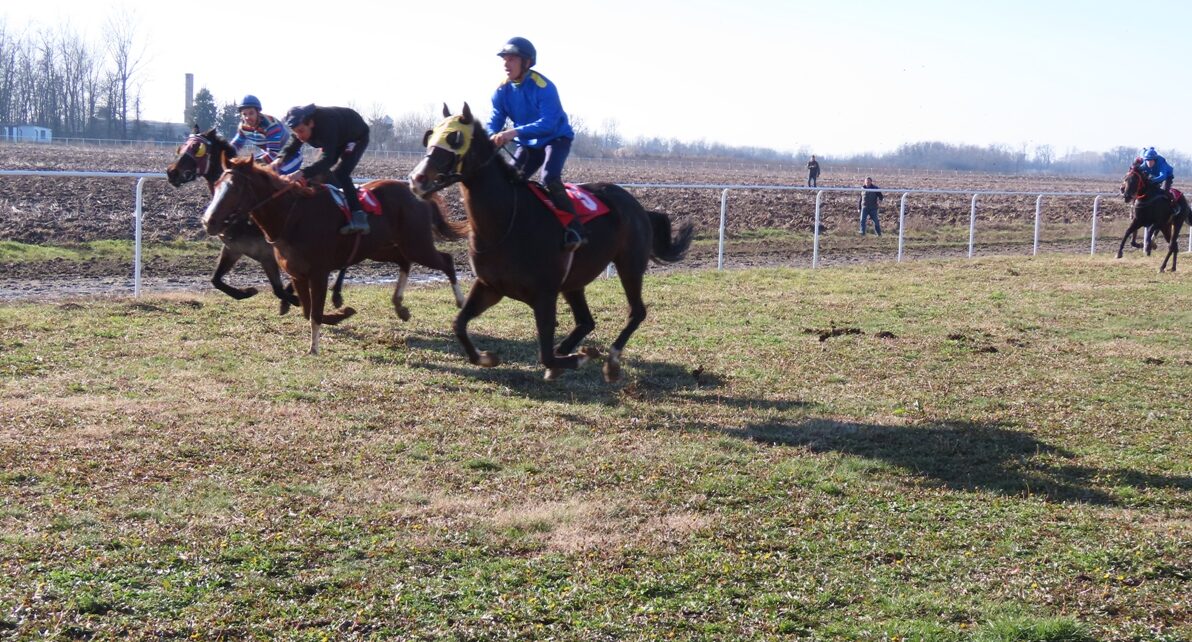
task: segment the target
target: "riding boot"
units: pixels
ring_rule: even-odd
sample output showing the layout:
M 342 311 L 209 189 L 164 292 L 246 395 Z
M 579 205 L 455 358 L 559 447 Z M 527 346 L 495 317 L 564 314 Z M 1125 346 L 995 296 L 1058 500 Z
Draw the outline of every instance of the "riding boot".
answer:
M 562 181 L 555 181 L 547 185 L 552 203 L 559 209 L 571 214 L 572 218 L 565 230 L 563 249 L 569 252 L 573 252 L 588 242 L 587 236 L 583 226 L 580 222 L 570 198 L 567 194 Z
M 354 210 L 351 215 L 351 219 L 349 223 L 340 229 L 340 234 L 347 235 L 356 233 L 365 234 L 370 234 L 370 227 L 367 220 L 367 216 L 362 210 Z

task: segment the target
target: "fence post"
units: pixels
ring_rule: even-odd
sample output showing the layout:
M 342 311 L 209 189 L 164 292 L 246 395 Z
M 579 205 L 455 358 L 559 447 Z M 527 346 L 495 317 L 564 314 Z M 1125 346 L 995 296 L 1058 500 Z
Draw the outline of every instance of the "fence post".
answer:
M 139 297 L 141 288 L 142 256 L 142 231 L 143 209 L 143 188 L 146 178 L 142 177 L 137 180 L 135 200 L 135 210 L 134 214 L 135 220 L 134 267 L 134 297 Z
M 975 226 L 976 218 L 976 213 L 978 194 L 974 194 L 971 202 L 970 223 L 968 252 L 968 258 L 972 258 L 974 253 Z
M 719 243 L 717 269 L 722 271 L 724 263 L 724 256 L 727 216 L 727 200 L 729 189 L 725 188 L 722 192 L 720 220 L 719 233 Z
M 817 191 L 815 207 L 815 213 L 813 227 L 813 248 L 812 267 L 813 269 L 818 267 L 820 233 L 821 219 L 821 210 L 822 198 L 824 191 Z
M 1034 227 L 1033 256 L 1037 256 L 1039 244 L 1040 236 L 1041 206 L 1043 195 L 1041 194 L 1037 197 L 1036 205 Z
M 1096 250 L 1099 203 L 1102 197 L 1101 195 L 1097 195 L 1094 199 L 1093 205 L 1092 222 L 1091 234 L 1090 255 L 1095 255 Z
M 903 257 L 904 243 L 905 216 L 907 199 L 909 196 L 909 192 L 903 194 L 900 204 L 898 243 L 898 249 L 897 262 L 901 262 Z

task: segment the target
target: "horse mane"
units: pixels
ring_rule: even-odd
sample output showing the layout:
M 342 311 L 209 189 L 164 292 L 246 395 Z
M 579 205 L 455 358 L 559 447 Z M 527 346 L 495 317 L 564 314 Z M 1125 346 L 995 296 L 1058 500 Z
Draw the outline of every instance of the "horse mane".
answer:
M 271 188 L 275 191 L 287 189 L 299 195 L 306 197 L 314 196 L 317 192 L 312 187 L 303 187 L 285 180 L 269 165 L 257 163 L 253 157 L 237 157 L 228 159 L 228 165 L 229 169 L 233 168 L 244 169 L 251 175 L 260 177 L 268 182 Z
M 523 183 L 527 182 L 508 158 L 490 141 L 486 130 L 479 120 L 474 118 L 473 123 L 473 153 L 479 152 L 478 156 L 483 159 L 491 155 L 498 155 L 500 159 L 494 158 L 494 163 L 511 183 Z M 477 146 L 477 141 L 484 141 Z

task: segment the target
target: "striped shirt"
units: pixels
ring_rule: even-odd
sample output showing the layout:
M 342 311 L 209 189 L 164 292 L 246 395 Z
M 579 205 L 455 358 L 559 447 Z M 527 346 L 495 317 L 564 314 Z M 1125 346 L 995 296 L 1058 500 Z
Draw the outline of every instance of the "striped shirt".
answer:
M 258 149 L 254 156 L 271 162 L 280 152 L 286 131 L 281 121 L 271 116 L 262 113 L 259 116 L 257 128 L 250 128 L 242 121 L 230 143 L 238 152 L 247 144 L 252 144 Z

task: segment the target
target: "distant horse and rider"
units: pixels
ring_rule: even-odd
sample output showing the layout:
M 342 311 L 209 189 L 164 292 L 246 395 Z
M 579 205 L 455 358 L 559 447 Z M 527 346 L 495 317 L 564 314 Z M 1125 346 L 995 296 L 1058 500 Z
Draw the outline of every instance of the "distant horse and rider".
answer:
M 1140 168 L 1136 162 L 1124 176 L 1120 189 L 1124 201 L 1132 206 L 1133 218 L 1120 243 L 1117 258 L 1121 259 L 1126 240 L 1139 230 L 1146 230 L 1148 255 L 1151 246 L 1150 239 L 1157 230 L 1169 242 L 1169 249 L 1158 271 L 1164 272 L 1170 259 L 1171 271 L 1176 271 L 1179 249 L 1179 237 L 1182 226 L 1186 223 L 1192 224 L 1192 213 L 1185 195 L 1175 188 L 1168 192 L 1159 188 Z
M 642 296 L 643 275 L 650 261 L 670 263 L 682 260 L 695 234 L 692 223 L 682 224 L 672 237 L 672 223 L 665 214 L 649 211 L 624 189 L 612 183 L 589 183 L 569 189 L 586 231 L 587 242 L 573 252 L 560 246 L 561 231 L 570 223 L 569 214 L 559 215 L 548 190 L 527 180 L 501 156 L 502 151 L 491 141 L 487 131 L 465 103 L 461 115 L 452 116 L 444 105 L 444 119 L 424 135 L 425 156 L 409 174 L 412 192 L 426 199 L 449 185 L 458 183 L 470 226 L 469 256 L 476 278 L 453 325 L 456 336 L 470 362 L 487 368 L 500 364 L 497 354 L 477 350 L 467 332 L 468 323 L 507 296 L 531 306 L 537 327 L 539 356 L 549 380 L 599 354 L 592 348 L 576 353 L 576 348 L 596 326 L 585 296 L 585 287 L 604 271 L 610 262 L 615 266 L 629 305 L 628 321 L 610 347 L 603 370 L 605 381 L 613 382 L 621 377 L 621 354 L 628 340 L 647 315 Z M 554 344 L 557 299 L 561 293 L 571 308 L 576 327 L 559 343 Z
M 219 290 L 238 300 L 254 296 L 258 292 L 256 288 L 237 288 L 225 282 L 224 278 L 245 255 L 260 263 L 275 295 L 280 301 L 280 314 L 286 314 L 291 306 L 300 304 L 291 284 L 282 284 L 280 269 L 272 248 L 259 227 L 244 213 L 228 223 L 219 236 L 223 244 L 211 282 Z M 223 172 L 226 163 L 237 156 L 237 150 L 213 128 L 201 134 L 196 126 L 193 132 L 177 150 L 177 158 L 165 169 L 170 185 L 178 187 L 202 177 L 206 180 L 210 191 L 214 194 L 214 184 Z M 333 287 L 333 304 L 337 307 L 343 306 L 342 287 L 346 270 L 341 269 Z
M 214 185 L 213 199 L 204 214 L 203 223 L 209 234 L 220 235 L 243 216 L 252 219 L 274 250 L 279 264 L 291 277 L 306 319 L 311 323 L 310 354 L 318 354 L 321 325 L 335 325 L 356 313 L 351 307 L 332 313 L 324 312 L 329 273 L 366 259 L 397 264 L 400 271 L 392 299 L 394 309 L 403 320 L 409 320 L 409 310 L 402 304 L 412 262 L 443 272 L 451 284 L 457 305 L 464 303 L 451 255 L 435 249 L 434 233 L 447 240 L 461 239 L 467 234 L 467 225 L 446 220 L 440 200 L 425 201 L 414 196 L 404 182 L 393 180 L 374 180 L 362 186 L 377 206 L 370 218 L 371 234 L 344 236 L 338 232 L 348 214 L 330 186 L 312 188 L 285 181 L 270 167 L 257 164 L 252 158 L 230 159 Z

